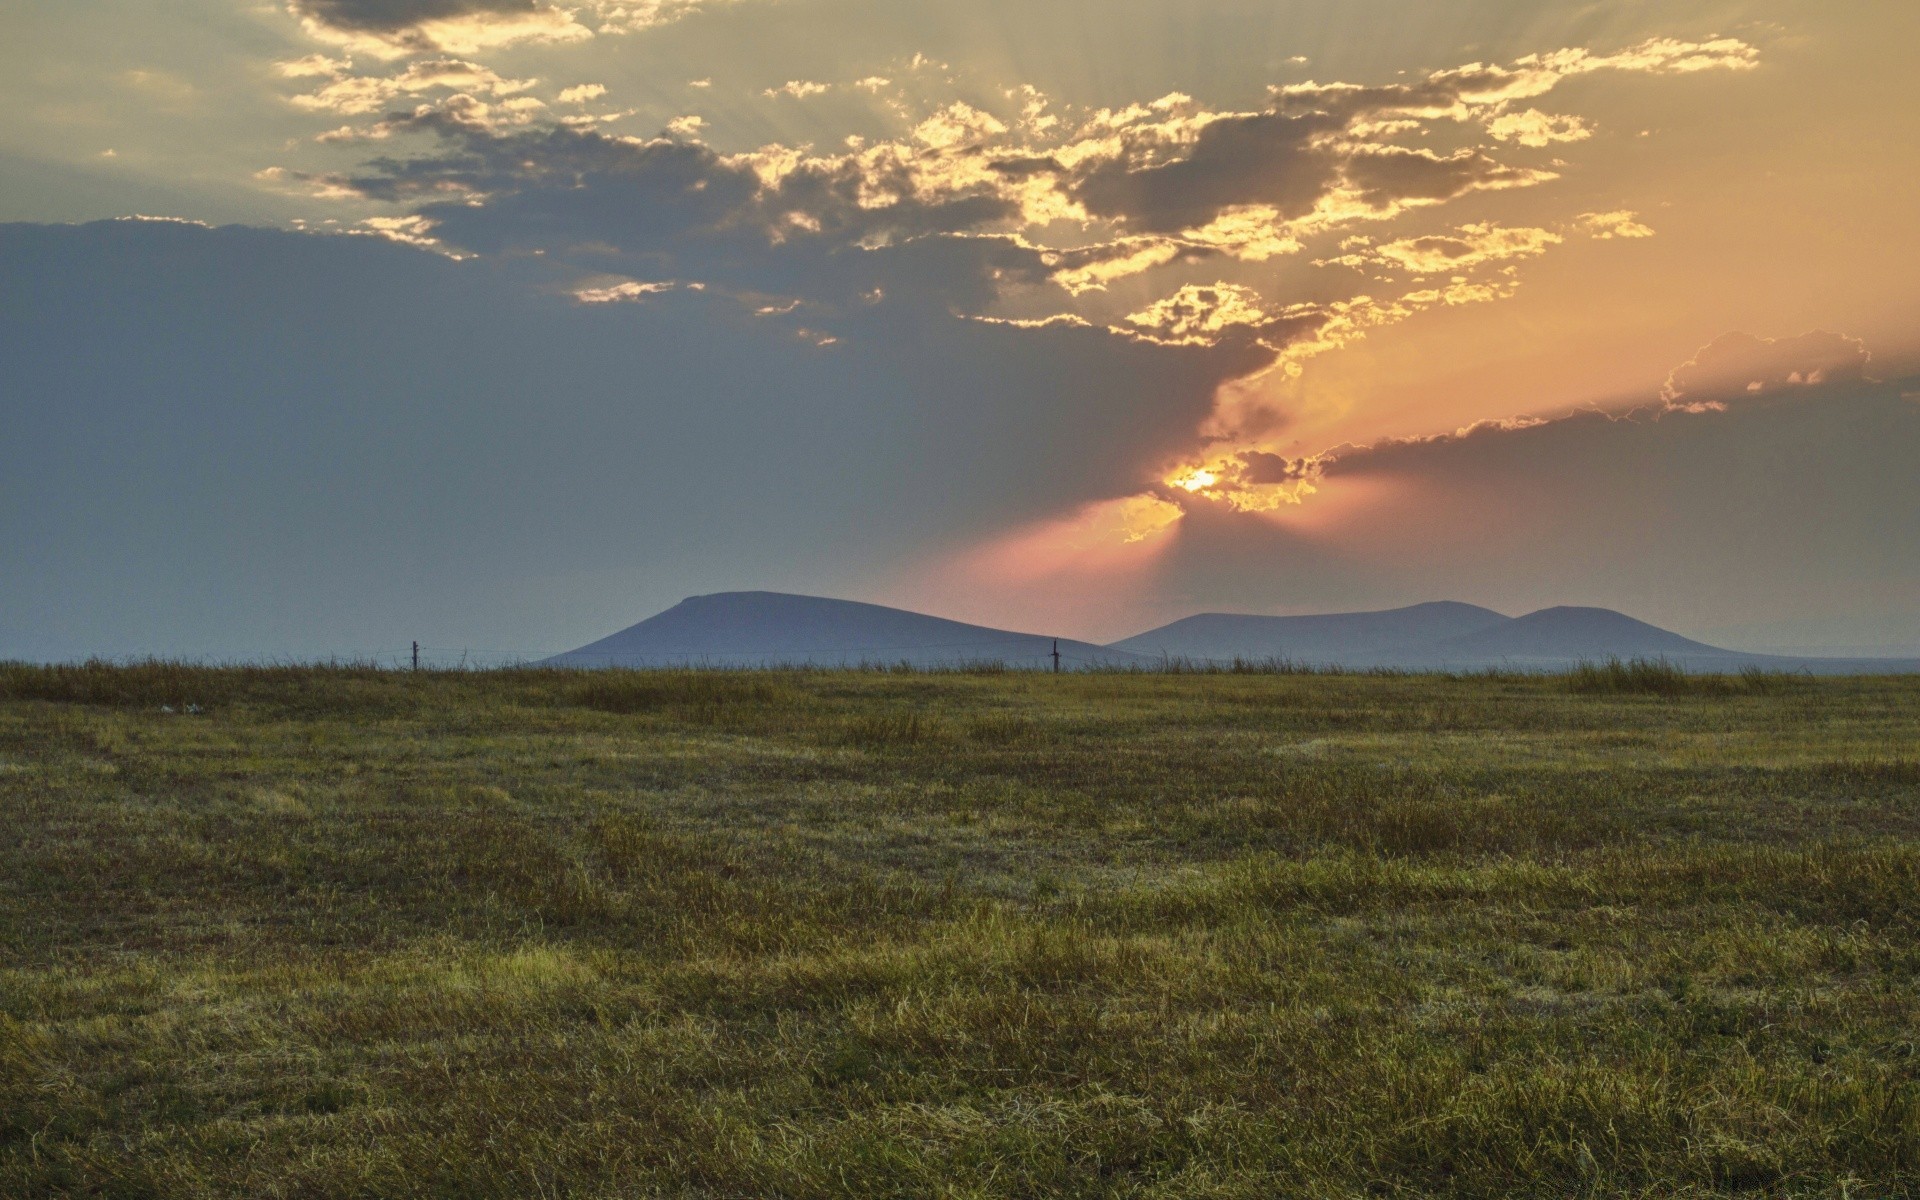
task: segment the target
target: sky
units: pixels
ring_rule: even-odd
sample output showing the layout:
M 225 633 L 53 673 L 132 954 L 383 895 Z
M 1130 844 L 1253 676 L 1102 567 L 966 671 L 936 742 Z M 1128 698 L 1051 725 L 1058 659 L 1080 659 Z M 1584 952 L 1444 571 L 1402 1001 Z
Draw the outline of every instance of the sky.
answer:
M 0 658 L 376 656 L 419 642 L 487 662 L 579 646 L 695 594 L 754 587 L 891 603 L 960 619 L 1105 642 L 1199 610 L 1298 614 L 1457 599 L 1515 614 L 1555 604 L 1602 604 L 1721 646 L 1825 654 L 1920 654 L 1920 154 L 1920 80 L 1909 64 L 1920 8 L 1892 0 L 1458 0 L 972 0 L 176 0 L 0 0 Z

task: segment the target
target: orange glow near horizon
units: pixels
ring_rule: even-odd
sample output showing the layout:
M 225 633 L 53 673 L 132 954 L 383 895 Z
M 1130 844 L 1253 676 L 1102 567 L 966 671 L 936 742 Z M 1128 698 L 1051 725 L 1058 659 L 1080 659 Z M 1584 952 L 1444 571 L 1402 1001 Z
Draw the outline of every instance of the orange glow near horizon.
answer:
M 1041 521 L 921 564 L 887 592 L 887 602 L 929 608 L 954 618 L 1007 628 L 1045 628 L 1097 640 L 1136 631 L 1143 598 L 1185 512 L 1177 503 L 1150 492 L 1088 504 L 1063 518 Z

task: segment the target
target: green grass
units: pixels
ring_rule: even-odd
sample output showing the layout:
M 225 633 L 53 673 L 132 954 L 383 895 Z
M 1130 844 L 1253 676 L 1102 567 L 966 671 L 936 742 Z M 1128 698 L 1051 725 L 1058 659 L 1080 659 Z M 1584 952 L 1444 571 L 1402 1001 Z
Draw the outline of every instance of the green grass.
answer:
M 1920 1193 L 1920 679 L 1671 678 L 1627 663 L 1571 676 L 1460 678 L 1310 673 L 392 673 L 352 667 L 218 670 L 149 665 L 0 669 L 0 1197 L 301 1197 L 1897 1197 Z
M 1763 694 L 1783 691 L 1794 686 L 1795 675 L 1753 667 L 1744 668 L 1736 675 L 1690 672 L 1665 660 L 1612 658 L 1600 663 L 1582 662 L 1564 676 L 1571 690 L 1578 694 L 1609 695 L 1728 695 L 1744 693 Z

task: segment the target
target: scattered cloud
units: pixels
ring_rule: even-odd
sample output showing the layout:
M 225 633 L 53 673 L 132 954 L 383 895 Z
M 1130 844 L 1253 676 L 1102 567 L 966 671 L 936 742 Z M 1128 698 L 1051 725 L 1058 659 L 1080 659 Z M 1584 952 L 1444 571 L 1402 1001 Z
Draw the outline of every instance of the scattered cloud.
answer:
M 1230 335 L 1243 334 L 1255 337 L 1280 335 L 1301 325 L 1298 318 L 1267 312 L 1261 295 L 1252 288 L 1226 283 L 1187 286 L 1126 318 L 1129 323 L 1173 344 L 1211 345 Z
M 1750 66 L 1756 55 L 1744 43 L 1723 39 L 1701 43 L 1652 41 L 1610 56 L 1572 49 L 1523 58 L 1506 67 L 1471 64 L 1414 83 L 1382 86 L 1306 83 L 1275 88 L 1268 109 L 1249 112 L 1214 112 L 1184 93 L 1070 118 L 1031 86 L 1006 92 L 1015 110 L 1005 116 L 958 101 L 929 111 L 896 140 L 851 139 L 843 154 L 779 145 L 710 159 L 721 175 L 750 167 L 761 187 L 722 219 L 734 231 L 757 226 L 775 243 L 811 234 L 868 249 L 927 234 L 1020 233 L 1067 294 L 1092 294 L 1124 277 L 1220 255 L 1255 263 L 1301 252 L 1306 239 L 1356 224 L 1389 222 L 1410 209 L 1446 203 L 1472 192 L 1537 186 L 1558 177 L 1554 170 L 1505 162 L 1472 145 L 1447 151 L 1374 140 L 1382 123 L 1486 121 L 1523 144 L 1536 133 L 1568 141 L 1584 123 L 1507 106 L 1550 90 L 1563 78 L 1597 70 L 1686 71 Z M 367 112 L 384 98 L 435 87 L 458 88 L 478 102 L 383 120 L 384 132 L 406 129 L 468 144 L 446 155 L 382 160 L 344 184 L 378 200 L 434 202 L 436 191 L 456 190 L 474 202 L 528 194 L 598 166 L 632 184 L 638 163 L 661 164 L 627 139 L 584 144 L 550 136 L 485 147 L 474 139 L 525 120 L 500 99 L 532 82 L 501 79 L 460 60 L 436 60 L 387 79 L 338 78 L 303 103 Z M 1522 255 L 1518 245 L 1487 242 L 1461 252 L 1466 265 Z M 1643 236 L 1644 225 L 1591 213 L 1595 237 Z M 1048 244 L 1036 234 L 1075 222 L 1092 234 L 1081 246 Z M 764 94 L 797 100 L 826 92 L 824 81 L 793 80 Z M 676 137 L 691 141 L 703 127 L 683 118 L 669 127 Z M 1402 240 L 1376 262 L 1421 253 Z M 1435 242 L 1428 248 L 1429 270 L 1448 246 Z M 886 78 L 873 75 L 852 86 L 878 89 Z M 1558 236 L 1546 233 L 1526 254 Z
M 571 293 L 577 301 L 584 304 L 601 304 L 642 301 L 647 297 L 673 291 L 677 285 L 670 282 L 651 282 L 627 280 L 598 287 L 582 287 Z
M 676 117 L 658 139 L 616 136 L 579 121 L 546 121 L 525 80 L 503 79 L 463 59 L 432 58 L 370 83 L 323 56 L 300 76 L 330 79 L 310 103 L 349 80 L 331 106 L 451 90 L 406 112 L 383 112 L 367 136 L 407 137 L 412 152 L 376 158 L 357 171 L 282 174 L 325 195 L 357 195 L 429 221 L 435 242 L 461 252 L 540 254 L 591 279 L 614 269 L 633 278 L 586 283 L 574 294 L 587 304 L 639 299 L 656 293 L 634 279 L 666 273 L 729 293 L 805 300 L 814 343 L 836 344 L 846 323 L 884 297 L 881 308 L 1055 335 L 1071 330 L 1219 356 L 1223 381 L 1186 457 L 1157 484 L 1252 512 L 1298 502 L 1314 488 L 1317 469 L 1278 457 L 1269 435 L 1284 422 L 1263 380 L 1299 378 L 1309 360 L 1427 311 L 1502 300 L 1519 289 L 1521 267 L 1576 234 L 1602 240 L 1651 236 L 1632 210 L 1596 211 L 1533 227 L 1479 221 L 1394 237 L 1401 218 L 1478 193 L 1544 186 L 1563 168 L 1508 160 L 1513 148 L 1580 142 L 1593 133 L 1584 117 L 1545 113 L 1531 104 L 1569 78 L 1600 71 L 1664 74 L 1751 68 L 1758 53 L 1739 40 L 1649 41 L 1610 55 L 1572 48 L 1495 65 L 1475 63 L 1393 85 L 1304 82 L 1274 87 L 1262 109 L 1221 112 L 1182 92 L 1118 108 L 1073 109 L 1026 85 L 1003 90 L 999 103 L 949 101 L 916 113 L 891 100 L 905 127 L 893 137 L 850 137 L 839 150 L 775 143 L 729 154 L 704 143 L 702 117 Z M 1373 280 L 1370 291 L 1305 300 L 1270 294 L 1236 271 L 1338 239 L 1339 253 L 1314 261 L 1352 266 Z M 892 76 L 941 67 L 928 61 L 845 85 L 797 78 L 761 94 L 773 100 L 810 99 L 839 85 L 880 92 Z M 1453 140 L 1410 146 L 1408 135 L 1446 130 Z M 1489 144 L 1458 145 L 1484 129 Z
M 762 94 L 769 98 L 777 98 L 783 96 L 802 100 L 815 96 L 824 94 L 831 90 L 829 85 L 813 81 L 801 80 L 790 80 L 782 86 L 765 89 Z
M 522 42 L 574 42 L 602 34 L 633 33 L 677 20 L 705 7 L 728 0 L 587 0 L 562 5 L 539 0 L 290 0 L 289 7 L 312 37 L 352 50 L 388 59 L 426 53 L 470 54 Z
M 388 59 L 423 53 L 471 54 L 520 41 L 571 41 L 592 37 L 592 31 L 577 20 L 572 12 L 533 0 L 292 0 L 290 7 L 313 37 L 354 51 Z
M 361 221 L 361 232 L 403 244 L 440 253 L 449 253 L 432 235 L 434 221 L 415 215 L 398 217 L 372 217 Z M 458 254 L 449 254 L 449 257 L 460 258 Z
M 1492 115 L 1486 120 L 1486 129 L 1496 140 L 1516 142 L 1527 147 L 1543 147 L 1555 143 L 1584 141 L 1592 136 L 1593 126 L 1581 117 L 1569 115 L 1551 115 L 1530 108 L 1519 112 L 1509 112 Z
M 1201 257 L 1194 249 L 1174 239 L 1138 237 L 1047 253 L 1042 259 L 1051 270 L 1050 279 L 1075 296 L 1104 289 L 1112 282 L 1172 263 L 1183 256 Z
M 593 83 L 573 86 L 563 89 L 557 96 L 558 103 L 583 104 L 606 95 L 608 90 L 604 85 Z
M 311 111 L 326 111 L 351 116 L 378 112 L 402 98 L 436 91 L 460 92 L 472 96 L 506 97 L 527 91 L 539 82 L 534 79 L 517 80 L 504 78 L 491 69 L 471 61 L 442 57 L 415 61 L 397 74 L 386 76 L 350 75 L 347 62 L 315 56 L 280 66 L 283 74 L 304 78 L 324 76 L 332 80 L 316 91 L 291 97 L 293 106 Z M 535 105 L 521 104 L 523 111 Z
M 1537 256 L 1563 241 L 1561 236 L 1545 229 L 1526 227 L 1503 227 L 1490 223 L 1462 225 L 1452 233 L 1402 239 L 1379 245 L 1361 257 L 1377 263 L 1390 263 L 1418 276 L 1459 271 L 1488 262 Z
M 303 78 L 320 77 L 334 79 L 343 78 L 350 70 L 353 61 L 347 57 L 335 58 L 321 54 L 311 54 L 297 59 L 278 62 L 273 65 L 279 75 L 289 78 Z
M 1623 239 L 1641 239 L 1655 236 L 1655 230 L 1639 221 L 1637 213 L 1626 210 L 1605 212 L 1585 213 L 1576 217 L 1576 225 L 1597 240 Z

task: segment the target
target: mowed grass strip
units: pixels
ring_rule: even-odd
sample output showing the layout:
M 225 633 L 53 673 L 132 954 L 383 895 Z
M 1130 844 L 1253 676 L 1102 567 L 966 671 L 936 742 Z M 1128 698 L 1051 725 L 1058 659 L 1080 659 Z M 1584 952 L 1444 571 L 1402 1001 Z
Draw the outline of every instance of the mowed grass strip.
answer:
M 0 1196 L 814 1197 L 1911 1196 L 1920 1179 L 1920 680 L 1753 678 L 1681 683 L 1642 670 L 1553 678 L 1237 673 L 1037 675 L 1003 672 L 388 672 L 359 668 L 204 669 L 161 664 L 0 669 Z

